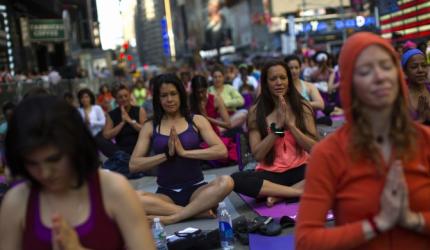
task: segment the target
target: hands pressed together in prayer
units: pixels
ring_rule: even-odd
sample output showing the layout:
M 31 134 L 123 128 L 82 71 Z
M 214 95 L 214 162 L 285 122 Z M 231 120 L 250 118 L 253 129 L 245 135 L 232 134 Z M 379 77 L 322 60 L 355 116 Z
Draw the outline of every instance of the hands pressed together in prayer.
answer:
M 405 179 L 404 172 L 401 161 L 395 161 L 391 166 L 387 175 L 385 183 L 380 200 L 380 212 L 374 217 L 378 229 L 382 232 L 389 230 L 397 225 L 409 230 L 420 231 L 424 225 L 424 219 L 421 213 L 411 211 L 409 205 L 409 197 L 407 184 Z
M 69 225 L 69 224 L 60 214 L 56 214 L 52 216 L 52 245 L 54 250 L 87 250 L 81 244 L 77 233 L 73 227 Z
M 172 127 L 170 131 L 169 139 L 168 144 L 168 151 L 169 157 L 173 157 L 176 153 L 176 155 L 184 157 L 185 155 L 186 150 L 184 149 L 176 131 L 175 127 Z
M 279 128 L 286 126 L 286 128 L 290 128 L 294 126 L 295 126 L 295 119 L 288 115 L 287 110 L 288 107 L 284 97 L 281 95 L 279 95 L 278 98 L 278 103 L 279 103 L 276 114 L 276 127 Z

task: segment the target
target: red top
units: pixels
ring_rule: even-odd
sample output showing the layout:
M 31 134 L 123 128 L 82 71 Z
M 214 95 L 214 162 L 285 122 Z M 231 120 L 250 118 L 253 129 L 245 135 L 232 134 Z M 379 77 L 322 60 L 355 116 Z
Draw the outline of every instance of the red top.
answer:
M 82 246 L 94 250 L 121 250 L 125 249 L 125 244 L 119 228 L 111 218 L 107 214 L 103 204 L 101 188 L 98 171 L 96 171 L 88 177 L 89 194 L 90 198 L 90 214 L 88 220 L 74 228 L 78 234 Z M 52 250 L 52 245 L 51 228 L 46 227 L 41 221 L 40 212 L 40 200 L 39 196 L 40 192 L 37 188 L 31 188 L 28 202 L 25 225 L 23 236 L 23 250 Z
M 343 127 L 313 147 L 309 162 L 305 179 L 306 181 L 304 193 L 301 198 L 296 231 L 296 249 L 373 249 L 377 250 L 384 249 L 430 249 L 430 150 L 430 129 L 421 125 L 417 125 L 418 138 L 417 147 L 419 151 L 417 157 L 413 160 L 403 164 L 409 192 L 409 203 L 411 211 L 423 213 L 425 220 L 425 227 L 423 235 L 397 226 L 369 241 L 366 241 L 362 227 L 362 222 L 370 216 L 376 215 L 380 209 L 380 199 L 389 166 L 385 166 L 385 171 L 383 175 L 379 174 L 375 165 L 365 159 L 356 163 L 352 163 L 347 151 L 348 137 L 348 127 Z M 332 208 L 336 221 L 336 227 L 330 228 L 325 226 L 326 222 L 326 213 Z
M 206 105 L 206 113 L 208 117 L 215 119 L 219 117 L 219 115 L 216 109 L 215 104 L 215 96 L 211 94 L 208 94 L 208 97 Z M 210 124 L 217 135 L 220 135 L 220 131 L 217 125 L 212 123 Z

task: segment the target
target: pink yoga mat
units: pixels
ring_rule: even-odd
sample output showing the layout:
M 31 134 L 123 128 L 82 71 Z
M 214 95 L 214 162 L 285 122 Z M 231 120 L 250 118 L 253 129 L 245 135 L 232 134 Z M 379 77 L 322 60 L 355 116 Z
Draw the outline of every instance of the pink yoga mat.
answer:
M 271 207 L 267 207 L 264 201 L 260 203 L 253 198 L 243 195 L 239 194 L 242 199 L 249 205 L 251 209 L 261 216 L 269 216 L 273 218 L 279 218 L 283 216 L 287 216 L 295 220 L 298 213 L 299 203 L 292 203 L 280 202 Z M 327 220 L 330 220 L 334 219 L 333 215 L 331 211 L 327 215 Z

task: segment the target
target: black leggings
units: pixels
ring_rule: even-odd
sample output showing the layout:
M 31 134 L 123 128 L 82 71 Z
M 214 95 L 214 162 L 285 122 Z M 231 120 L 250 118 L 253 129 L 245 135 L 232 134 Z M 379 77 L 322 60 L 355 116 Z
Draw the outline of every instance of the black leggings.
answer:
M 234 191 L 241 194 L 256 198 L 259 194 L 261 190 L 264 180 L 266 180 L 278 184 L 286 186 L 291 186 L 303 180 L 305 175 L 306 163 L 300 166 L 287 171 L 286 172 L 278 173 L 266 171 L 246 171 L 233 173 L 231 176 L 234 181 Z

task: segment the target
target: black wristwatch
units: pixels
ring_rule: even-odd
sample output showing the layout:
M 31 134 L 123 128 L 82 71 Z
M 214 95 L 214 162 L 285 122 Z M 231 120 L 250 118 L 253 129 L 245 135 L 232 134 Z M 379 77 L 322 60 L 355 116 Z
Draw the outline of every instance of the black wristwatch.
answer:
M 280 137 L 283 137 L 284 135 L 284 130 L 283 126 L 282 128 L 276 128 L 276 124 L 273 122 L 272 124 L 271 122 L 270 128 L 271 132 Z

